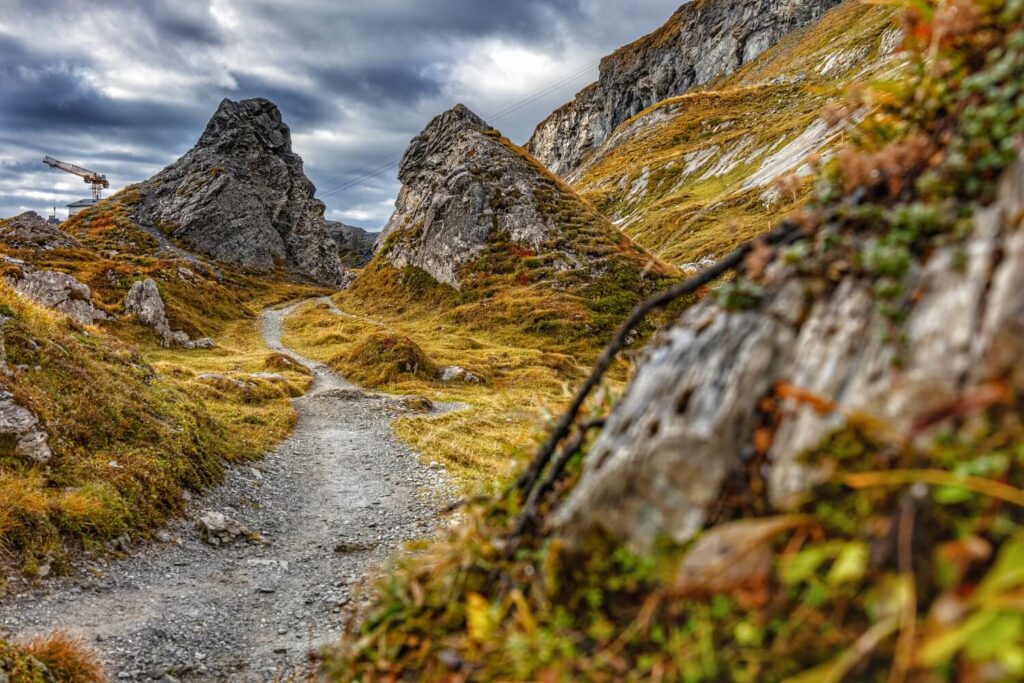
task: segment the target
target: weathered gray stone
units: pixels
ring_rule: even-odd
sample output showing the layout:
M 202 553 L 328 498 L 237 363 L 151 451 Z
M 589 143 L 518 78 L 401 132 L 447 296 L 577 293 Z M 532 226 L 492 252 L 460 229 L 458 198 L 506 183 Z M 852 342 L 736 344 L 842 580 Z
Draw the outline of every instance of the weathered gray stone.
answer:
M 263 538 L 257 533 L 251 530 L 236 520 L 218 512 L 210 511 L 201 515 L 196 524 L 203 540 L 211 545 L 220 546 L 239 540 L 245 540 L 256 543 L 263 542 Z
M 165 306 L 156 284 L 151 278 L 135 282 L 130 289 L 125 301 L 125 313 L 136 316 L 142 324 L 154 330 L 160 339 L 161 345 L 168 348 L 174 345 L 175 340 L 165 313 Z
M 569 212 L 595 222 L 603 220 L 562 184 L 555 182 L 537 162 L 518 150 L 465 106 L 460 105 L 434 119 L 410 146 L 403 159 L 398 176 L 404 185 L 396 203 L 396 210 L 381 236 L 380 254 L 394 267 L 418 266 L 438 281 L 460 288 L 459 269 L 479 255 L 488 241 L 499 233 L 531 250 L 540 250 L 544 243 L 560 233 L 563 226 L 551 206 L 569 207 Z M 565 269 L 582 263 L 569 244 L 560 246 Z M 609 235 L 615 229 L 608 225 Z
M 478 383 L 482 382 L 481 378 L 474 374 L 458 366 L 452 366 L 442 369 L 440 378 L 444 383 L 456 381 L 461 381 L 469 383 Z
M 361 228 L 334 221 L 326 221 L 327 233 L 336 245 L 340 262 L 343 268 L 357 268 L 365 265 L 372 259 L 378 235 L 377 233 L 371 233 Z
M 41 464 L 47 463 L 53 457 L 48 445 L 48 435 L 39 425 L 39 420 L 31 411 L 17 403 L 14 396 L 5 390 L 0 389 L 0 449 L 16 456 Z
M 0 222 L 0 241 L 10 246 L 20 248 L 32 248 L 46 250 L 75 247 L 79 243 L 70 235 L 63 231 L 56 225 L 49 223 L 41 216 L 34 212 L 30 211 Z
M 733 72 L 795 29 L 811 23 L 840 0 L 725 0 L 717 2 L 695 2 L 684 4 L 662 28 L 605 58 L 601 64 L 599 81 L 581 91 L 573 101 L 563 106 L 537 127 L 526 148 L 556 174 L 567 176 L 621 124 L 652 105 Z
M 136 317 L 144 325 L 151 328 L 157 335 L 163 348 L 204 349 L 215 348 L 216 344 L 212 339 L 206 338 L 191 340 L 189 335 L 183 331 L 172 331 L 166 315 L 165 306 L 155 281 L 149 278 L 133 283 L 125 301 L 125 313 Z
M 685 313 L 649 350 L 629 388 L 588 457 L 581 480 L 557 515 L 556 522 L 570 537 L 598 527 L 637 548 L 648 548 L 660 535 L 684 542 L 701 528 L 729 473 L 742 467 L 745 451 L 752 443 L 759 403 L 783 382 L 835 408 L 828 411 L 796 399 L 782 400 L 780 421 L 768 454 L 769 494 L 775 506 L 788 509 L 827 474 L 820 463 L 806 462 L 803 457 L 857 417 L 886 425 L 894 435 L 914 436 L 918 419 L 956 401 L 986 382 L 1009 377 L 1014 391 L 1024 390 L 1024 305 L 1019 294 L 1024 286 L 1024 162 L 1005 175 L 995 204 L 976 213 L 963 269 L 953 247 L 940 249 L 912 272 L 911 290 L 920 293 L 905 326 L 906 350 L 897 369 L 892 346 L 885 341 L 889 323 L 870 295 L 870 285 L 851 277 L 822 294 L 819 284 L 775 268 L 776 281 L 767 285 L 765 300 L 753 310 L 730 313 L 705 300 Z
M 262 98 L 237 101 L 223 100 L 195 147 L 179 160 L 142 185 L 143 200 L 136 216 L 140 221 L 155 226 L 190 244 L 194 249 L 229 264 L 265 273 L 280 265 L 286 265 L 320 283 L 336 286 L 341 276 L 338 249 L 328 233 L 324 204 L 314 197 L 315 187 L 304 174 L 302 159 L 292 151 L 290 131 L 275 104 Z
M 108 317 L 104 312 L 94 307 L 91 301 L 91 291 L 88 286 L 69 275 L 54 271 L 38 271 L 28 265 L 20 265 L 8 273 L 7 280 L 17 292 L 41 305 L 61 312 L 83 325 L 91 325 Z

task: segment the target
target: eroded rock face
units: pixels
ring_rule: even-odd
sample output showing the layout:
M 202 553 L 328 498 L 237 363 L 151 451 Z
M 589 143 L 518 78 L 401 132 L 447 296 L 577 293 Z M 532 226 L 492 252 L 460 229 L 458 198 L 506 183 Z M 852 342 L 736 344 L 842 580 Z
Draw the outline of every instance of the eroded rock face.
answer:
M 601 64 L 599 81 L 580 92 L 575 99 L 558 110 L 538 126 L 525 148 L 557 174 L 566 177 L 621 124 L 650 106 L 731 73 L 756 57 L 788 33 L 810 23 L 839 2 L 835 0 L 697 0 L 682 6 L 662 28 L 605 58 Z
M 125 300 L 125 314 L 136 316 L 142 324 L 152 329 L 159 337 L 161 346 L 166 348 L 207 349 L 215 347 L 215 342 L 207 338 L 192 341 L 188 334 L 182 331 L 172 331 L 166 315 L 164 303 L 154 280 L 148 278 L 133 284 Z
M 320 283 L 336 286 L 341 277 L 337 248 L 328 233 L 324 204 L 314 197 L 315 187 L 304 174 L 302 159 L 291 150 L 290 132 L 275 104 L 262 98 L 237 101 L 223 100 L 197 144 L 186 155 L 141 186 L 144 197 L 136 218 L 189 243 L 193 248 L 220 261 L 259 272 L 268 272 L 278 265 L 286 266 Z
M 13 395 L 5 390 L 0 389 L 0 455 L 9 453 L 39 464 L 45 464 L 51 459 L 52 455 L 48 445 L 48 435 L 40 426 L 37 418 L 31 411 L 17 403 Z
M 10 246 L 18 248 L 32 248 L 46 250 L 50 250 L 58 248 L 70 248 L 78 245 L 77 241 L 57 226 L 49 223 L 41 216 L 34 212 L 30 211 L 0 222 L 0 241 Z
M 560 219 L 556 220 L 557 211 L 552 208 L 561 203 L 571 213 L 590 216 L 594 221 L 602 220 L 569 190 L 548 176 L 540 165 L 506 140 L 466 107 L 460 105 L 434 119 L 413 142 L 403 158 L 399 175 L 403 187 L 396 203 L 396 210 L 381 236 L 381 254 L 395 267 L 415 266 L 424 270 L 438 281 L 459 288 L 459 268 L 477 256 L 489 239 L 500 233 L 512 241 L 536 250 L 560 230 Z M 566 253 L 566 263 L 575 257 Z
M 917 267 L 909 290 L 921 293 L 904 328 L 908 339 L 897 370 L 893 346 L 885 341 L 888 322 L 871 296 L 871 285 L 850 276 L 822 295 L 820 283 L 796 276 L 778 266 L 763 302 L 753 310 L 729 313 L 707 299 L 686 312 L 648 352 L 626 394 L 589 454 L 581 481 L 557 515 L 557 523 L 569 537 L 599 528 L 637 548 L 648 548 L 660 535 L 684 542 L 701 528 L 728 475 L 739 470 L 752 443 L 760 402 L 781 382 L 835 406 L 825 413 L 792 397 L 782 401 L 781 419 L 768 454 L 769 495 L 776 506 L 786 509 L 798 501 L 802 492 L 822 481 L 826 473 L 801 458 L 848 424 L 849 415 L 878 420 L 895 434 L 910 435 L 918 418 L 971 394 L 987 382 L 1008 378 L 1013 392 L 1024 390 L 1024 299 L 1024 163 L 1019 163 L 1004 177 L 997 203 L 976 213 L 973 234 L 967 242 L 966 267 L 954 248 L 943 248 Z
M 358 227 L 335 221 L 327 221 L 326 226 L 329 235 L 336 245 L 340 262 L 343 268 L 357 268 L 365 265 L 372 259 L 378 235 Z
M 89 287 L 70 275 L 54 271 L 38 271 L 24 263 L 18 263 L 10 260 L 7 262 L 13 266 L 6 275 L 7 281 L 17 292 L 43 306 L 63 313 L 83 325 L 91 325 L 108 318 L 104 312 L 94 307 L 91 301 L 91 291 Z

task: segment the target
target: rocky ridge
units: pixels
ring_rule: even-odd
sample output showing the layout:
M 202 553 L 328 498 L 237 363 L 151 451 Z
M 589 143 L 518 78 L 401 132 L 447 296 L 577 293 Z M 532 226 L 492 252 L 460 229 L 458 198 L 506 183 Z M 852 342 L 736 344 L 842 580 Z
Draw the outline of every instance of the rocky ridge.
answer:
M 31 248 L 45 250 L 51 250 L 57 248 L 68 248 L 77 246 L 77 241 L 58 227 L 48 222 L 36 212 L 30 211 L 0 222 L 0 241 L 14 248 Z
M 356 268 L 366 265 L 372 259 L 378 235 L 362 228 L 335 221 L 326 221 L 327 233 L 336 245 L 340 262 L 343 268 Z
M 821 21 L 792 33 L 736 72 L 713 85 L 659 102 L 622 125 L 572 172 L 568 180 L 580 195 L 591 202 L 626 234 L 658 256 L 687 270 L 699 270 L 703 261 L 713 259 L 777 221 L 805 196 L 816 167 L 834 154 L 848 128 L 824 113 L 830 102 L 836 102 L 853 82 L 896 77 L 905 64 L 897 50 L 901 35 L 891 8 L 847 2 L 828 11 Z
M 731 73 L 752 60 L 792 30 L 813 22 L 839 0 L 696 0 L 682 6 L 663 27 L 601 60 L 599 81 L 580 92 L 574 100 L 556 111 L 539 125 L 525 147 L 557 175 L 567 176 L 621 124 L 650 106 Z
M 190 245 L 193 249 L 228 264 L 259 272 L 269 272 L 281 264 L 319 283 L 336 286 L 342 278 L 337 249 L 324 218 L 325 205 L 315 197 L 315 187 L 305 175 L 301 158 L 292 151 L 290 131 L 277 106 L 265 98 L 237 101 L 223 100 L 196 145 L 180 159 L 140 186 L 143 198 L 136 214 L 136 219 Z

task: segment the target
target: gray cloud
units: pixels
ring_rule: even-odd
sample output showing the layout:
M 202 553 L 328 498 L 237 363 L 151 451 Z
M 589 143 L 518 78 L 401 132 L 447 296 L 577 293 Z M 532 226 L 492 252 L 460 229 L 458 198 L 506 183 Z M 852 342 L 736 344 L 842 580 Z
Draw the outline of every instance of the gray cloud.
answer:
M 566 81 L 547 95 L 493 122 L 515 141 L 523 142 L 536 123 L 597 75 L 596 59 L 664 22 L 681 0 L 518 0 L 510 3 L 487 0 L 291 0 L 107 0 L 101 4 L 64 0 L 0 0 L 0 216 L 30 208 L 45 212 L 55 192 L 62 203 L 87 194 L 75 177 L 53 175 L 38 161 L 47 153 L 106 173 L 116 188 L 145 178 L 177 158 L 194 143 L 221 98 L 267 97 L 277 102 L 293 131 L 296 150 L 306 158 L 307 172 L 325 195 L 330 217 L 377 228 L 386 220 L 398 187 L 391 167 L 375 175 L 367 174 L 399 158 L 408 142 L 434 115 L 462 101 L 482 115 L 498 113 L 555 83 Z

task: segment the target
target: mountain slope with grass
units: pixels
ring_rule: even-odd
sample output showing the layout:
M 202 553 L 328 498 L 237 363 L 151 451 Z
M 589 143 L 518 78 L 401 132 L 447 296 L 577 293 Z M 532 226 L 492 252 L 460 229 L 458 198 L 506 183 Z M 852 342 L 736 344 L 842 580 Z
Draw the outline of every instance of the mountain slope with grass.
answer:
M 807 204 L 761 240 L 743 245 L 716 272 L 733 276 L 679 316 L 646 350 L 628 387 L 609 411 L 605 394 L 582 391 L 532 465 L 508 493 L 469 507 L 464 524 L 380 581 L 372 604 L 338 649 L 327 653 L 322 675 L 334 680 L 447 680 L 924 681 L 1011 681 L 1024 677 L 1024 615 L 1020 603 L 1024 480 L 1021 467 L 1024 318 L 1017 294 L 1024 280 L 1024 85 L 1024 3 L 963 0 L 950 3 L 914 3 L 903 12 L 908 67 L 899 77 L 869 86 L 876 107 L 859 115 L 855 98 L 846 114 L 847 141 L 816 176 Z
M 728 75 L 757 56 L 791 31 L 814 21 L 825 11 L 836 4 L 836 0 L 696 0 L 685 4 L 658 30 L 618 50 L 601 61 L 599 80 L 579 93 L 575 99 L 555 112 L 538 126 L 525 148 L 555 173 L 568 177 L 624 122 L 652 105 Z
M 790 34 L 733 74 L 678 97 L 666 99 L 625 122 L 569 176 L 570 183 L 633 239 L 665 260 L 692 270 L 763 231 L 807 197 L 811 172 L 851 135 L 840 108 L 832 109 L 830 103 L 842 102 L 861 115 L 878 105 L 871 101 L 849 102 L 844 96 L 849 87 L 896 73 L 902 65 L 895 51 L 900 36 L 891 8 L 848 1 L 824 15 L 820 21 Z
M 443 311 L 451 321 L 465 323 L 467 331 L 490 326 L 517 330 L 527 339 L 546 339 L 552 347 L 590 344 L 621 321 L 637 301 L 671 279 L 675 272 L 626 238 L 584 200 L 532 158 L 462 105 L 434 119 L 409 147 L 399 173 L 404 184 L 374 260 L 342 296 L 365 312 L 401 309 Z
M 272 354 L 261 347 L 255 320 L 263 306 L 319 290 L 259 279 L 179 252 L 167 251 L 129 218 L 138 194 L 130 189 L 71 219 L 45 250 L 0 227 L 2 384 L 6 415 L 19 416 L 14 429 L 6 422 L 0 466 L 0 561 L 30 576 L 66 572 L 69 552 L 102 551 L 105 541 L 145 532 L 183 509 L 186 491 L 199 491 L 219 481 L 225 465 L 253 459 L 287 434 L 295 417 L 288 400 L 308 385 L 307 373 L 269 366 Z M 148 280 L 155 282 L 170 326 L 193 336 L 216 338 L 216 349 L 161 349 L 161 339 L 124 308 L 132 285 Z M 225 392 L 214 380 L 221 374 L 249 375 L 252 391 Z M 78 305 L 94 312 L 84 321 L 52 296 L 68 283 Z M 58 283 L 56 290 L 35 291 L 23 288 L 25 273 Z M 261 379 L 250 375 L 272 369 L 276 375 Z

